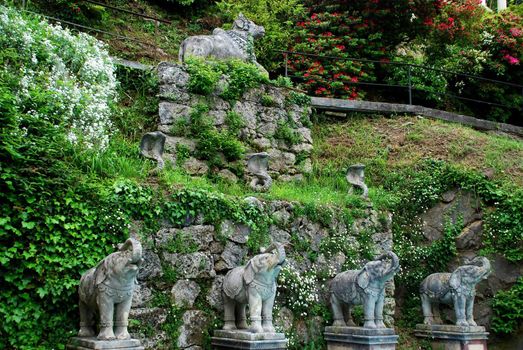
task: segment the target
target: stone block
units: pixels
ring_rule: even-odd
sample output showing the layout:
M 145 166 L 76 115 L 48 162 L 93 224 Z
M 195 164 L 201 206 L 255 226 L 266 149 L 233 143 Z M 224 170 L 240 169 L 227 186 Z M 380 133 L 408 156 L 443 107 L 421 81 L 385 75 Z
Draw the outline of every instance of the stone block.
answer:
M 66 346 L 66 350 L 86 350 L 90 349 L 99 350 L 144 350 L 144 348 L 141 344 L 139 340 L 135 339 L 123 340 L 99 340 L 95 337 L 72 337 Z
M 184 118 L 188 118 L 191 112 L 191 108 L 185 105 L 167 102 L 160 102 L 159 106 L 159 110 L 160 124 L 164 125 L 168 125 L 173 124 L 176 120 Z
M 487 345 L 488 333 L 483 326 L 467 326 L 445 325 L 433 325 L 417 324 L 415 331 L 415 336 L 422 338 L 426 338 L 430 340 L 433 349 L 438 350 L 487 350 Z
M 327 343 L 327 350 L 395 350 L 399 337 L 395 334 L 393 329 L 388 328 L 376 329 L 370 329 L 359 327 L 337 327 L 329 326 L 325 328 L 324 337 Z
M 225 330 L 216 330 L 212 338 L 211 343 L 213 349 L 216 350 L 242 349 L 249 350 L 283 350 L 287 348 L 288 342 L 283 333 L 254 333 L 246 331 L 236 330 L 229 331 Z
M 201 290 L 199 286 L 196 282 L 187 280 L 178 280 L 171 290 L 171 300 L 173 304 L 180 308 L 185 307 L 191 308 L 193 305 Z

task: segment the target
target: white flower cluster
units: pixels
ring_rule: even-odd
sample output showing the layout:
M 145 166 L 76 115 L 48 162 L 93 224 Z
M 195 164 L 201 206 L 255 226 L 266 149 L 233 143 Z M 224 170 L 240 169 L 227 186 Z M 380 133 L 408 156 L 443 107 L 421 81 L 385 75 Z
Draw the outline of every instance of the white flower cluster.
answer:
M 308 315 L 308 311 L 311 310 L 314 305 L 319 302 L 319 297 L 317 291 L 317 283 L 315 274 L 313 271 L 302 274 L 294 267 L 290 264 L 283 267 L 279 275 L 278 285 L 284 294 L 287 306 L 296 313 L 304 317 Z
M 19 89 L 16 100 L 18 105 L 23 111 L 31 108 L 31 91 L 43 86 L 53 96 L 48 101 L 44 112 L 37 112 L 36 116 L 50 120 L 59 120 L 64 122 L 69 131 L 69 139 L 74 142 L 81 142 L 88 147 L 106 147 L 112 126 L 110 121 L 111 105 L 115 101 L 117 84 L 114 65 L 103 44 L 93 37 L 83 33 L 77 35 L 59 26 L 35 19 L 25 18 L 14 9 L 0 6 L 0 50 L 15 50 L 21 61 Z
M 489 46 L 493 44 L 494 43 L 495 35 L 485 30 L 480 34 L 481 40 L 484 46 Z

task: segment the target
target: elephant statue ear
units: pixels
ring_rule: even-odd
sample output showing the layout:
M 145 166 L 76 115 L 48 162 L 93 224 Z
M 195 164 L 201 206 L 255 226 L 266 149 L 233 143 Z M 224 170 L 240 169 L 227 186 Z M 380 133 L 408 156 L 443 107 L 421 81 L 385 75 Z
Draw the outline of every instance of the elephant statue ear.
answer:
M 96 267 L 95 272 L 95 284 L 97 285 L 101 283 L 106 279 L 107 275 L 107 264 L 108 266 L 107 258 L 100 262 L 99 265 Z
M 256 273 L 254 265 L 251 258 L 247 264 L 244 270 L 243 278 L 246 284 L 249 285 L 254 280 L 255 274 Z
M 461 283 L 461 272 L 462 274 L 461 268 L 457 268 L 451 275 L 449 281 L 449 285 L 452 289 L 456 289 L 460 287 Z
M 369 275 L 365 266 L 358 274 L 357 277 L 357 283 L 362 289 L 366 289 L 369 284 L 370 280 Z

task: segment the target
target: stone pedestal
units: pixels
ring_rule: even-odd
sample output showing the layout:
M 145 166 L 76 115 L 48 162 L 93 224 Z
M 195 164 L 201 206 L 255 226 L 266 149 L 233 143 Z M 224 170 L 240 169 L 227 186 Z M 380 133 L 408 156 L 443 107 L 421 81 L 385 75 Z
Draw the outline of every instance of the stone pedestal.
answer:
M 444 325 L 429 325 L 419 324 L 416 326 L 415 335 L 418 337 L 429 339 L 432 343 L 432 350 L 487 350 L 487 342 L 488 334 L 482 326 L 466 326 Z
M 257 349 L 283 350 L 287 348 L 288 341 L 283 333 L 253 333 L 241 330 L 215 330 L 211 343 L 212 349 L 217 350 L 240 349 L 252 350 Z
M 398 338 L 393 329 L 386 328 L 384 329 L 370 329 L 359 327 L 337 327 L 329 326 L 325 328 L 324 337 L 327 343 L 327 350 L 395 350 Z
M 139 340 L 135 339 L 123 340 L 99 340 L 95 337 L 86 338 L 84 337 L 72 337 L 66 346 L 67 350 L 131 350 L 144 350 L 144 348 Z

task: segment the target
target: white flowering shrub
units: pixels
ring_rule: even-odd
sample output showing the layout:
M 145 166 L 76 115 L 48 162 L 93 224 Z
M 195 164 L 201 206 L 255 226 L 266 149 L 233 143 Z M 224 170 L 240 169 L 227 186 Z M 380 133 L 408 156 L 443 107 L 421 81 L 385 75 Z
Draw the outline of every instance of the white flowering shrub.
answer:
M 319 302 L 319 297 L 317 291 L 317 280 L 315 271 L 309 271 L 302 274 L 295 268 L 290 265 L 285 265 L 279 274 L 278 285 L 284 296 L 285 300 L 285 305 L 297 315 L 304 317 L 308 316 L 313 309 L 316 308 Z
M 52 25 L 39 18 L 23 16 L 17 11 L 0 5 L 0 51 L 16 53 L 16 62 L 0 62 L 5 70 L 11 70 L 11 76 L 18 76 L 18 89 L 14 89 L 16 105 L 17 109 L 62 126 L 66 127 L 68 139 L 76 143 L 81 143 L 89 147 L 106 147 L 111 130 L 110 116 L 112 111 L 112 105 L 115 100 L 117 83 L 114 72 L 114 65 L 104 45 L 95 38 L 83 33 L 74 34 L 58 25 Z M 35 94 L 43 85 L 48 92 L 44 104 L 34 105 Z

